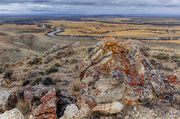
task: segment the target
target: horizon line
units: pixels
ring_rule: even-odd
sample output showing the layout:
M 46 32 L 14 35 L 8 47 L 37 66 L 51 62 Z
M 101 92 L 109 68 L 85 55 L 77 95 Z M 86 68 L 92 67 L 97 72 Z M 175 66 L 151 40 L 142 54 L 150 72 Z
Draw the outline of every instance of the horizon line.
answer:
M 137 16 L 141 17 L 145 16 L 143 17 L 149 17 L 147 16 L 154 17 L 152 16 L 157 17 L 180 17 L 180 14 L 66 14 L 50 13 L 35 13 L 21 14 L 7 13 L 9 14 L 3 13 L 4 14 L 0 13 L 0 16 L 9 17 L 7 16 L 11 17 L 10 16 L 14 17 L 23 16 L 21 17 L 26 16 L 37 16 L 35 17 L 39 16 L 41 17 L 45 16 L 49 16 L 54 17 L 52 16 L 57 17 L 74 17 L 78 16 L 76 17 L 80 16 L 78 17 L 85 16 L 83 17 L 88 16 L 114 16 L 129 17 L 133 16 L 131 17 L 135 17 Z

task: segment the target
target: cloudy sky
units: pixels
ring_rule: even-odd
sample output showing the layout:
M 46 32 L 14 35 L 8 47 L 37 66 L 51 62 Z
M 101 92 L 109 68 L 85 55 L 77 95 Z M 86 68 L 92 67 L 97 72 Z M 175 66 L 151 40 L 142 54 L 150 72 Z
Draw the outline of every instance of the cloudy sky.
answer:
M 63 14 L 79 14 L 88 15 L 94 14 L 92 15 L 99 14 L 161 14 L 176 15 L 180 15 L 180 0 L 0 0 L 0 14 L 37 14 L 42 13 Z

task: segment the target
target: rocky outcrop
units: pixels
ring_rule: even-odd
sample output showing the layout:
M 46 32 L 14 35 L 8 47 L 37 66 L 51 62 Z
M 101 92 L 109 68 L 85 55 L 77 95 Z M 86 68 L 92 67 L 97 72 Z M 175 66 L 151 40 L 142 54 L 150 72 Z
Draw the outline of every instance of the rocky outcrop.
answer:
M 144 46 L 141 42 L 133 41 L 129 40 L 125 41 L 117 39 L 107 39 L 98 43 L 86 53 L 87 57 L 84 59 L 84 51 L 79 54 L 80 49 L 71 44 L 63 46 L 56 46 L 47 51 L 43 56 L 39 56 L 25 60 L 13 65 L 12 71 L 11 82 L 7 85 L 15 91 L 19 89 L 18 94 L 20 98 L 20 104 L 24 102 L 27 104 L 20 108 L 23 105 L 18 105 L 18 107 L 27 117 L 26 112 L 28 115 L 29 119 L 54 119 L 58 118 L 63 119 L 86 119 L 90 118 L 94 119 L 98 118 L 103 119 L 113 119 L 124 118 L 124 114 L 128 119 L 134 116 L 132 115 L 128 117 L 126 113 L 133 107 L 137 107 L 139 104 L 142 108 L 137 111 L 130 111 L 131 114 L 135 113 L 137 118 L 149 117 L 144 113 L 152 109 L 145 108 L 145 106 L 150 107 L 153 105 L 159 104 L 170 105 L 179 104 L 179 98 L 178 90 L 173 86 L 177 85 L 178 77 L 172 74 L 167 76 L 154 68 L 149 60 L 147 59 Z M 11 92 L 0 92 L 0 108 L 3 107 L 1 112 L 14 108 L 15 103 L 12 100 Z M 27 111 L 22 111 L 26 105 L 29 105 Z M 0 78 L 3 82 L 5 78 Z M 150 113 L 150 117 L 155 118 Z M 173 107 L 179 108 L 177 105 Z M 145 109 L 145 111 L 141 110 Z
M 0 114 L 0 119 L 24 119 L 24 117 L 22 113 L 16 108 L 13 109 L 8 111 L 7 111 L 2 114 Z
M 0 89 L 0 111 L 3 112 L 7 110 L 9 110 L 15 107 L 15 106 L 17 102 L 17 97 L 15 93 L 9 90 L 5 89 Z
M 53 87 L 53 89 L 49 90 L 49 92 L 41 98 L 40 104 L 37 108 L 33 110 L 33 114 L 35 118 L 40 119 L 55 119 L 57 118 L 56 113 L 57 108 L 56 107 L 57 100 L 56 95 L 56 91 Z
M 106 39 L 97 44 L 96 48 L 95 48 L 90 52 L 88 57 L 82 61 L 79 67 L 81 71 L 80 74 L 80 78 L 86 86 L 84 89 L 86 95 L 91 94 L 99 103 L 106 102 L 112 102 L 116 100 L 122 101 L 127 105 L 131 105 L 136 104 L 144 100 L 151 100 L 157 98 L 165 99 L 167 93 L 171 93 L 172 95 L 177 92 L 174 87 L 174 86 L 167 82 L 167 79 L 164 74 L 160 73 L 159 71 L 155 69 L 146 57 L 145 50 L 143 46 L 140 42 L 130 40 L 126 41 L 115 39 L 110 40 Z M 106 98 L 108 100 L 102 100 Z M 104 84 L 99 82 L 104 82 Z
M 153 100 L 157 99 L 161 102 L 165 101 L 171 103 L 174 98 L 173 98 L 177 91 L 171 83 L 167 77 L 159 71 L 154 68 L 147 58 L 143 44 L 137 41 L 130 41 L 132 40 L 125 41 L 117 39 L 110 40 L 108 39 L 102 41 L 97 44 L 95 48 L 90 51 L 88 57 L 79 63 L 79 67 L 80 73 L 79 77 L 82 82 L 81 96 L 83 96 L 85 100 L 84 103 L 88 105 L 91 110 L 89 113 L 85 113 L 86 117 L 90 117 L 95 114 L 99 114 L 99 117 L 106 118 L 119 118 L 120 113 L 122 112 L 125 106 L 130 106 L 140 104 L 149 104 L 154 103 Z M 59 119 L 81 119 L 83 114 L 79 115 L 82 109 L 78 102 L 75 104 L 71 104 L 67 106 L 63 116 Z

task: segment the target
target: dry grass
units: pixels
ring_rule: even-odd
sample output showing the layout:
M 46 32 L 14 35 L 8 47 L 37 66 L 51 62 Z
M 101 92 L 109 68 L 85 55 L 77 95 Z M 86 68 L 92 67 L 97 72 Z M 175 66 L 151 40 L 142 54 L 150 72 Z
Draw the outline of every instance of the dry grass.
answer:
M 145 42 L 149 42 L 162 43 L 169 43 L 180 44 L 180 40 L 144 40 Z
M 7 28 L 14 29 L 27 29 L 38 28 L 38 26 L 36 25 L 23 25 L 9 24 L 2 24 L 4 25 L 0 25 L 0 28 L 4 28 L 9 29 Z
M 82 88 L 82 84 L 80 80 L 74 80 L 72 84 L 71 85 L 71 89 L 70 87 L 72 94 L 72 95 L 77 96 L 79 96 L 81 88 Z
M 2 24 L 4 25 L 0 25 L 0 32 L 6 33 L 6 34 L 11 36 L 16 35 L 20 33 L 37 33 L 35 32 L 40 33 L 42 33 L 40 32 L 45 33 L 45 31 L 42 31 L 42 29 L 36 25 L 23 25 L 9 24 Z
M 128 37 L 147 38 L 166 37 L 172 37 L 170 36 L 177 37 L 180 35 L 180 26 L 170 26 L 172 27 L 165 26 L 147 25 L 128 24 L 121 24 L 105 23 L 97 21 L 77 21 L 59 20 L 51 20 L 53 21 L 49 21 L 52 25 L 57 26 L 63 26 L 64 28 L 64 32 L 59 33 L 58 35 L 62 35 L 81 36 L 117 36 Z M 113 18 L 112 20 L 114 20 Z M 115 20 L 117 20 L 116 18 Z

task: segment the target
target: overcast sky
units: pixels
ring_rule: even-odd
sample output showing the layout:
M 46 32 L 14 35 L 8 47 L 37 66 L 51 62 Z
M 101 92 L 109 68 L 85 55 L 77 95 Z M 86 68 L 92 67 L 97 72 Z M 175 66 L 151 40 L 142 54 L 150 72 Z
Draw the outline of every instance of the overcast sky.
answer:
M 176 15 L 176 14 L 180 15 L 180 0 L 0 0 L 0 14 L 30 14 L 45 13 L 49 13 L 56 14 L 54 13 L 61 14 L 94 14 L 92 15 L 99 14 L 163 14 Z

